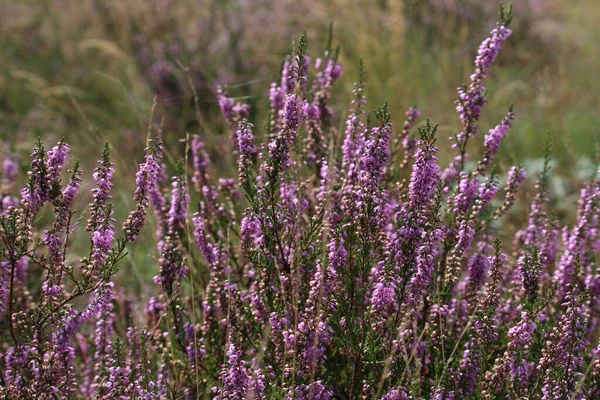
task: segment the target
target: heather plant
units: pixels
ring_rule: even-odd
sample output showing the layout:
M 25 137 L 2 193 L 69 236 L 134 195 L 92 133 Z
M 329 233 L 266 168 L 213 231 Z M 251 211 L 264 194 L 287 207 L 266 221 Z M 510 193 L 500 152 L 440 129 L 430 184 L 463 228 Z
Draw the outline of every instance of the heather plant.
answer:
M 107 144 L 93 173 L 92 199 L 87 211 L 74 208 L 84 175 L 77 162 L 66 172 L 69 147 L 63 140 L 47 151 L 40 139 L 32 153 L 27 184 L 18 195 L 14 190 L 18 170 L 13 154 L 3 148 L 0 273 L 2 347 L 0 395 L 14 399 L 96 398 L 101 399 L 332 399 L 597 398 L 600 394 L 600 351 L 598 334 L 600 277 L 595 260 L 600 244 L 600 178 L 597 171 L 582 189 L 573 226 L 554 218 L 550 200 L 551 148 L 547 145 L 543 170 L 535 180 L 535 192 L 526 221 L 517 231 L 504 221 L 516 203 L 525 202 L 519 192 L 526 179 L 524 167 L 517 165 L 504 172 L 493 161 L 517 117 L 517 108 L 507 104 L 508 114 L 485 134 L 480 160 L 469 158 L 487 101 L 486 83 L 498 54 L 510 36 L 511 9 L 503 10 L 500 20 L 479 48 L 469 84 L 457 88 L 456 110 L 462 127 L 451 139 L 455 158 L 445 167 L 438 160 L 438 126 L 410 107 L 399 130 L 394 127 L 387 102 L 370 112 L 365 95 L 367 76 L 361 65 L 343 130 L 337 130 L 332 89 L 343 73 L 338 50 L 329 42 L 323 55 L 313 60 L 308 54 L 306 36 L 301 38 L 294 53 L 285 59 L 280 78 L 269 88 L 270 114 L 262 130 L 250 121 L 250 106 L 229 96 L 226 87 L 218 89 L 219 105 L 229 131 L 232 151 L 223 157 L 237 164 L 237 178 L 217 176 L 200 133 L 186 136 L 184 158 L 176 163 L 159 138 L 148 142 L 136 176 L 132 210 L 119 229 L 113 212 L 114 168 Z M 156 248 L 152 297 L 143 300 L 123 291 L 115 275 L 129 268 L 124 257 L 141 235 L 153 235 Z M 71 246 L 74 234 L 90 237 L 84 254 Z

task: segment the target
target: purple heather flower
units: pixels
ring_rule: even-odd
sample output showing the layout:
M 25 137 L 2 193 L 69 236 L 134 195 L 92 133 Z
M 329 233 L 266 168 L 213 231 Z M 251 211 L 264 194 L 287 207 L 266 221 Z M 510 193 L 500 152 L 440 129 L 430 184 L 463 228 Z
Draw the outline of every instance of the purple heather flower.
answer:
M 364 152 L 365 136 L 365 126 L 360 120 L 366 101 L 364 94 L 364 84 L 361 79 L 359 82 L 355 83 L 353 92 L 354 96 L 350 113 L 346 121 L 346 128 L 344 134 L 344 141 L 342 147 L 342 161 L 340 170 L 342 173 L 342 183 L 339 216 L 341 216 L 341 212 L 348 216 L 353 216 L 359 214 L 357 209 L 361 206 L 358 192 L 359 184 L 360 158 Z
M 213 388 L 213 392 L 217 394 L 214 400 L 229 400 L 249 398 L 261 398 L 263 387 L 256 379 L 248 367 L 246 361 L 242 359 L 242 353 L 233 344 L 229 344 L 227 355 L 227 362 L 223 364 L 220 376 L 220 386 L 217 388 Z
M 456 214 L 466 214 L 468 210 L 472 207 L 477 194 L 477 180 L 471 175 L 465 172 L 461 172 L 458 184 L 458 189 L 456 194 L 453 199 L 454 203 L 454 208 L 453 212 Z
M 104 266 L 111 252 L 113 242 L 115 233 L 115 228 L 111 223 L 112 217 L 110 216 L 105 223 L 97 228 L 92 234 L 92 249 L 91 258 L 93 265 L 93 274 L 97 274 L 99 269 Z
M 416 260 L 416 272 L 410 282 L 410 288 L 409 301 L 412 307 L 412 313 L 416 312 L 419 303 L 421 299 L 427 292 L 435 267 L 435 259 L 437 255 L 437 245 L 441 238 L 440 232 L 437 230 L 430 233 L 421 246 L 417 249 Z
M 507 332 L 510 339 L 505 352 L 502 357 L 497 358 L 491 371 L 486 372 L 482 393 L 484 397 L 488 397 L 494 394 L 499 394 L 504 387 L 507 379 L 509 377 L 514 386 L 512 387 L 526 386 L 527 382 L 533 371 L 534 365 L 522 358 L 522 353 L 530 348 L 533 342 L 533 334 L 537 326 L 532 320 L 531 316 L 526 312 L 522 312 L 520 321 Z
M 155 297 L 151 297 L 148 301 L 145 307 L 145 312 L 150 325 L 155 325 L 160 319 L 163 310 L 165 305 L 159 298 Z
M 198 135 L 194 135 L 192 139 L 191 147 L 193 159 L 194 176 L 193 180 L 195 184 L 205 185 L 204 179 L 207 173 L 207 169 L 209 165 L 208 153 L 206 153 L 205 146 Z
M 22 374 L 27 368 L 30 358 L 30 353 L 36 351 L 29 346 L 21 344 L 16 344 L 15 346 L 8 349 L 5 356 L 5 367 L 4 376 L 6 388 L 14 394 L 22 395 L 21 389 L 22 391 L 28 383 L 23 379 Z
M 238 170 L 239 179 L 241 186 L 248 182 L 248 169 L 252 162 L 253 157 L 255 156 L 258 150 L 254 144 L 253 125 L 243 119 L 236 133 L 239 153 Z
M 345 268 L 346 264 L 346 259 L 348 255 L 348 252 L 344 246 L 344 241 L 343 237 L 332 237 L 329 243 L 328 248 L 328 258 L 330 263 L 333 270 L 341 272 Z
M 284 127 L 290 130 L 295 132 L 300 124 L 303 117 L 303 105 L 301 100 L 297 96 L 293 95 L 289 95 L 286 97 L 286 101 L 283 114 L 283 119 Z
M 497 219 L 506 213 L 513 206 L 515 199 L 516 195 L 526 178 L 526 175 L 524 169 L 520 167 L 513 166 L 510 170 L 508 174 L 507 181 L 505 188 L 505 197 L 503 205 L 495 212 L 494 219 Z
M 79 312 L 73 310 L 64 317 L 55 336 L 55 344 L 61 348 L 67 347 L 70 339 L 79 327 L 105 309 L 110 302 L 111 297 L 114 284 L 111 282 L 100 286 L 94 291 L 94 295 L 84 310 Z
M 167 199 L 159 187 L 158 186 L 149 193 L 149 198 L 155 213 L 158 223 L 158 227 L 156 235 L 159 240 L 163 238 L 163 227 L 166 226 L 167 216 L 168 209 L 167 208 L 168 204 Z
M 506 261 L 506 255 L 501 253 L 497 250 L 496 254 L 489 258 L 490 269 L 489 274 L 489 278 L 485 288 L 485 294 L 480 304 L 480 308 L 482 312 L 482 317 L 477 319 L 474 323 L 474 328 L 477 335 L 477 340 L 479 344 L 490 343 L 494 342 L 497 338 L 498 333 L 497 316 L 495 313 L 499 305 L 501 294 L 501 287 L 504 265 Z M 488 316 L 491 312 L 492 316 Z
M 508 331 L 508 335 L 511 339 L 513 344 L 519 348 L 525 349 L 529 347 L 532 342 L 532 335 L 535 330 L 537 326 L 526 312 L 522 312 L 521 319 L 517 325 Z
M 195 227 L 194 232 L 194 236 L 196 240 L 197 245 L 207 262 L 210 267 L 213 268 L 217 265 L 218 257 L 213 246 L 210 242 L 206 233 L 205 228 L 204 217 L 200 214 L 195 214 L 195 216 L 193 219 L 193 223 Z M 244 229 L 242 222 L 242 230 Z
M 58 269 L 62 263 L 62 246 L 63 242 L 60 237 L 48 231 L 45 231 L 43 239 L 44 243 L 48 249 L 49 256 L 53 267 Z
M 463 168 L 464 164 L 467 160 L 467 155 L 464 150 L 467 141 L 472 137 L 478 135 L 478 124 L 482 108 L 487 102 L 485 95 L 486 91 L 485 80 L 488 76 L 488 71 L 496 58 L 504 41 L 510 36 L 511 30 L 505 26 L 500 24 L 490 32 L 490 36 L 483 41 L 480 46 L 475 61 L 476 72 L 470 76 L 471 81 L 468 87 L 461 87 L 457 89 L 458 97 L 456 109 L 458 113 L 463 126 L 462 131 L 456 135 L 453 148 L 459 153 L 444 172 L 443 179 L 447 182 L 451 182 Z M 493 138 L 489 144 L 491 146 L 496 144 L 497 140 L 500 134 L 489 135 Z M 502 135 L 506 133 L 505 130 Z
M 185 225 L 187 215 L 187 211 L 190 201 L 190 197 L 187 191 L 187 186 L 181 178 L 173 178 L 172 188 L 171 206 L 168 212 L 168 225 L 171 227 L 181 227 Z
M 271 104 L 271 108 L 278 114 L 279 111 L 282 110 L 285 105 L 285 99 L 286 93 L 285 89 L 273 83 L 270 88 L 269 97 Z
M 303 109 L 302 102 L 294 93 L 287 96 L 282 118 L 283 122 L 283 126 L 277 136 L 269 144 L 269 153 L 274 165 L 284 168 L 289 167 L 290 151 L 297 139 L 297 130 L 303 119 Z
M 256 250 L 264 243 L 264 236 L 261 230 L 260 222 L 254 216 L 243 217 L 241 224 L 240 235 L 242 240 L 241 245 L 242 252 L 246 252 Z
M 295 77 L 292 70 L 292 63 L 289 55 L 285 60 L 283 64 L 280 85 L 285 94 L 288 94 L 292 92 L 295 86 L 295 80 L 294 82 Z
M 140 164 L 138 172 L 136 174 L 136 188 L 133 199 L 137 202 L 136 209 L 132 211 L 123 226 L 128 242 L 134 242 L 139 234 L 144 225 L 147 212 L 149 198 L 153 192 L 158 191 L 158 177 L 160 170 L 160 162 L 162 158 L 162 146 L 159 142 L 154 149 L 147 148 L 145 151 L 146 155 L 144 163 Z
M 371 138 L 366 142 L 365 146 L 364 153 L 361 157 L 361 175 L 363 184 L 367 185 L 374 189 L 377 187 L 383 178 L 384 168 L 388 164 L 390 155 L 390 148 L 389 150 L 391 131 L 391 124 L 383 127 L 376 127 L 371 130 Z
M 202 193 L 208 209 L 212 212 L 218 212 L 219 208 L 217 201 L 218 194 L 216 189 L 209 181 L 208 167 L 210 163 L 208 155 L 205 149 L 205 146 L 198 135 L 194 135 L 191 145 L 192 155 L 192 163 L 194 171 L 194 175 L 192 179 L 196 191 Z
M 147 194 L 156 188 L 158 180 L 158 176 L 161 168 L 159 163 L 162 159 L 162 145 L 158 144 L 155 150 L 154 149 L 152 154 L 146 154 L 145 161 L 144 163 L 140 164 L 138 172 L 136 174 L 136 190 L 133 199 L 139 202 L 143 201 L 147 198 Z M 146 153 L 150 152 L 147 148 Z
M 483 208 L 491 202 L 495 196 L 499 188 L 497 180 L 492 177 L 488 179 L 484 182 L 480 184 L 478 189 L 478 193 L 481 203 L 479 207 Z
M 511 124 L 515 117 L 511 106 L 511 109 L 499 125 L 489 131 L 489 134 L 485 136 L 484 144 L 485 150 L 483 157 L 478 166 L 478 170 L 481 174 L 487 165 L 491 162 L 498 151 L 501 143 L 511 126 Z
M 438 148 L 430 144 L 422 143 L 422 147 L 417 150 L 409 184 L 410 209 L 415 210 L 420 210 L 425 206 L 430 203 L 436 191 L 440 176 L 440 168 L 437 162 L 436 155 Z
M 549 337 L 538 366 L 538 373 L 543 373 L 545 377 L 543 382 L 542 393 L 542 399 L 547 400 L 558 398 L 564 398 L 568 393 L 572 393 L 577 384 L 583 376 L 584 360 L 584 355 L 586 348 L 586 328 L 589 316 L 589 312 L 587 306 L 575 292 L 576 288 L 571 283 L 567 283 L 566 294 L 562 307 L 565 311 L 558 324 L 552 332 Z
M 467 342 L 458 368 L 458 378 L 461 391 L 461 394 L 465 396 L 472 396 L 477 382 L 478 375 L 480 371 L 480 358 L 481 356 L 474 338 L 470 338 Z
M 466 288 L 468 297 L 474 297 L 485 282 L 486 274 L 489 268 L 489 260 L 484 251 L 490 246 L 487 243 L 482 241 L 478 245 L 478 251 L 473 254 L 468 264 L 467 280 L 467 284 Z
M 250 156 L 256 154 L 257 150 L 256 146 L 254 144 L 254 137 L 252 131 L 253 125 L 247 122 L 246 122 L 241 125 L 239 130 L 237 131 L 238 147 L 240 154 L 245 154 L 246 156 Z
M 71 210 L 74 200 L 78 193 L 81 185 L 81 172 L 77 169 L 73 169 L 72 176 L 62 194 L 62 211 L 66 213 Z
M 250 112 L 250 106 L 247 104 L 236 102 L 233 98 L 227 97 L 223 90 L 219 88 L 218 93 L 218 100 L 221 111 L 229 127 L 231 139 L 235 141 L 235 132 L 240 122 L 249 116 Z
M 331 297 L 338 278 L 338 272 L 336 269 L 336 263 L 330 263 L 327 267 L 319 260 L 317 260 L 314 274 L 309 284 L 309 293 L 301 320 L 298 326 L 298 332 L 302 334 L 302 338 L 306 341 L 300 346 L 302 357 L 301 368 L 305 369 L 307 373 L 315 373 L 323 365 L 325 349 L 330 340 L 332 331 L 329 325 L 328 310 L 335 310 L 335 300 Z
M 235 103 L 233 99 L 226 96 L 222 90 L 218 90 L 218 100 L 219 106 L 223 115 L 228 122 L 233 119 L 233 108 Z
M 65 143 L 61 141 L 61 142 L 50 150 L 47 155 L 46 167 L 48 176 L 48 185 L 51 187 L 56 184 L 60 183 L 60 174 L 63 166 L 66 160 L 69 149 L 69 146 Z
M 334 392 L 326 387 L 321 381 L 318 380 L 308 385 L 298 385 L 288 390 L 288 392 L 286 395 L 286 400 L 296 399 L 303 400 L 329 400 L 333 398 Z
M 320 70 L 317 76 L 317 80 L 320 88 L 330 86 L 342 75 L 343 71 L 343 66 L 335 61 L 336 60 L 329 58 L 324 60 L 321 58 L 315 59 L 315 66 L 317 70 Z M 326 68 L 322 69 L 323 65 Z
M 512 31 L 503 25 L 499 25 L 490 32 L 490 36 L 483 41 L 480 46 L 475 61 L 476 72 L 471 76 L 471 82 L 468 88 L 459 88 L 458 92 L 459 96 L 456 109 L 466 130 L 460 133 L 467 138 L 477 134 L 477 125 L 483 105 L 488 101 L 485 98 L 485 79 L 487 78 L 489 69 L 495 60 L 504 42 L 510 35 Z
M 155 277 L 155 282 L 161 285 L 168 296 L 171 296 L 174 286 L 179 284 L 180 280 L 184 277 L 187 272 L 187 267 L 184 263 L 184 256 L 181 242 L 176 231 L 172 225 L 169 230 L 165 233 L 165 237 L 159 244 L 160 257 L 159 262 L 160 267 L 159 272 L 159 276 Z
M 94 171 L 93 176 L 97 186 L 92 191 L 94 198 L 89 207 L 90 209 L 90 217 L 85 230 L 92 231 L 97 230 L 99 226 L 107 224 L 110 217 L 111 219 L 108 202 L 112 197 L 110 193 L 113 184 L 112 179 L 114 172 L 114 164 L 110 161 L 108 153 L 108 145 L 107 143 L 102 156 L 102 160 L 98 161 L 99 166 Z
M 255 319 L 261 323 L 265 323 L 267 320 L 267 309 L 261 297 L 258 293 L 250 293 L 250 303 L 252 311 L 252 314 Z
M 364 85 L 361 81 L 355 84 L 353 92 L 355 98 L 352 102 L 353 106 L 346 122 L 346 127 L 344 135 L 344 140 L 342 148 L 343 157 L 342 158 L 342 169 L 347 172 L 350 178 L 354 172 L 351 164 L 358 165 L 356 158 L 362 153 L 362 149 L 364 138 L 363 126 L 360 119 L 364 107 L 366 103 L 366 99 L 364 95 Z
M 407 400 L 410 398 L 408 394 L 404 391 L 400 389 L 393 388 L 391 389 L 390 389 L 388 393 L 382 397 L 381 398 L 380 400 Z
M 100 309 L 95 317 L 96 321 L 95 338 L 94 337 L 95 349 L 93 371 L 94 377 L 91 388 L 94 393 L 103 385 L 102 381 L 104 378 L 104 369 L 110 366 L 111 360 L 114 356 L 112 346 L 112 337 L 114 333 L 115 316 L 112 303 L 114 298 L 113 289 L 111 286 L 107 286 L 104 296 L 106 302 L 105 306 Z
M 395 290 L 395 286 L 391 282 L 386 282 L 384 276 L 378 276 L 374 289 L 371 296 L 370 302 L 374 310 L 385 318 L 397 310 L 397 302 Z
M 31 155 L 31 169 L 28 173 L 29 177 L 29 185 L 21 190 L 21 203 L 26 209 L 30 210 L 31 214 L 35 214 L 38 210 L 49 197 L 49 192 L 46 167 L 46 156 L 42 145 L 38 142 Z
M 129 377 L 132 371 L 128 365 L 122 367 L 116 359 L 113 358 L 108 361 L 110 361 L 108 369 L 108 382 L 104 384 L 108 387 L 107 398 L 124 400 L 132 397 L 126 395 L 130 387 L 129 382 Z
M 526 174 L 524 169 L 519 167 L 513 166 L 508 174 L 507 193 L 509 190 L 509 188 L 514 188 L 509 191 L 516 192 L 518 189 L 526 179 Z
M 0 264 L 0 318 L 4 318 L 6 311 L 7 306 L 10 293 L 9 292 L 10 270 L 10 263 L 7 261 L 2 261 Z
M 7 157 L 3 159 L 2 170 L 2 178 L 7 181 L 13 181 L 17 178 L 18 172 L 18 166 L 16 162 L 12 159 L 8 157 Z
M 557 266 L 554 276 L 555 281 L 559 284 L 559 292 L 564 295 L 567 285 L 571 282 L 575 268 L 577 257 L 582 255 L 582 251 L 588 242 L 598 237 L 600 218 L 597 210 L 600 203 L 600 185 L 597 181 L 581 190 L 578 209 L 577 222 L 566 239 L 566 248 Z

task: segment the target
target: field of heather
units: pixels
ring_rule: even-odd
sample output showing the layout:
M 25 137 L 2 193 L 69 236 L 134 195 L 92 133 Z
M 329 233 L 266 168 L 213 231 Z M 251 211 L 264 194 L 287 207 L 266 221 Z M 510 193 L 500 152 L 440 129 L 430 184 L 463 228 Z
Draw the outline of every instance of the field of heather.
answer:
M 19 400 L 115 399 L 322 400 L 600 399 L 600 84 L 599 5 L 596 0 L 515 0 L 514 4 L 485 0 L 128 0 L 0 0 L 0 313 L 0 398 Z

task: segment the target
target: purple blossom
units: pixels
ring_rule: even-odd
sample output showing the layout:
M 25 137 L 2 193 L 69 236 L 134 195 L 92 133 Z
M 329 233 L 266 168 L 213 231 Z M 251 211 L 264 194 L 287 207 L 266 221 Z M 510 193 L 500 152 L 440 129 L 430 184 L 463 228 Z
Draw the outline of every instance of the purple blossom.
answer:
M 134 242 L 144 226 L 147 209 L 149 205 L 149 198 L 151 194 L 157 191 L 158 176 L 160 171 L 160 162 L 162 158 L 163 146 L 159 143 L 153 148 L 148 148 L 144 151 L 146 152 L 145 162 L 139 165 L 139 169 L 136 175 L 136 188 L 133 199 L 137 202 L 136 209 L 132 211 L 123 226 L 128 242 Z
M 390 156 L 389 146 L 390 142 L 391 126 L 386 124 L 386 126 L 373 128 L 371 132 L 371 138 L 366 142 L 364 152 L 361 158 L 361 182 L 373 188 L 379 184 L 383 178 L 384 168 L 388 164 Z
M 485 81 L 488 76 L 488 70 L 494 62 L 504 42 L 511 35 L 511 30 L 499 23 L 481 44 L 475 59 L 475 71 L 471 76 L 471 83 L 465 87 L 459 87 L 457 91 L 458 97 L 456 108 L 463 126 L 462 131 L 455 136 L 453 147 L 458 153 L 450 165 L 444 172 L 444 181 L 451 182 L 462 169 L 467 159 L 466 144 L 469 139 L 478 134 L 478 124 L 482 108 L 487 102 Z M 505 135 L 506 129 L 501 134 L 497 132 L 492 135 L 489 144 L 495 147 L 499 137 Z
M 7 157 L 3 159 L 2 168 L 2 178 L 7 181 L 13 181 L 17 178 L 18 172 L 18 167 L 17 163 L 11 158 Z
M 478 251 L 473 254 L 468 264 L 467 281 L 467 297 L 474 297 L 485 282 L 486 274 L 489 268 L 489 260 L 484 252 L 489 245 L 484 242 L 480 242 L 478 247 Z
M 477 194 L 477 180 L 473 176 L 461 171 L 458 186 L 457 193 L 454 197 L 454 210 L 453 210 L 455 214 L 466 214 L 468 210 L 472 207 Z
M 554 275 L 554 279 L 559 285 L 559 291 L 564 295 L 567 286 L 571 281 L 578 257 L 582 255 L 582 250 L 588 241 L 592 240 L 599 236 L 599 216 L 597 210 L 600 203 L 600 186 L 597 181 L 581 190 L 578 211 L 577 222 L 569 234 L 566 239 L 566 248 L 558 264 Z
M 92 231 L 97 230 L 99 226 L 107 224 L 110 217 L 110 206 L 107 204 L 112 197 L 110 193 L 113 185 L 112 180 L 114 172 L 114 164 L 110 161 L 108 153 L 108 143 L 103 152 L 102 160 L 98 161 L 99 166 L 94 170 L 93 177 L 96 183 L 96 187 L 92 191 L 94 198 L 89 207 L 90 211 L 90 216 L 85 230 Z
M 106 302 L 105 306 L 101 308 L 96 316 L 96 325 L 94 341 L 95 345 L 94 364 L 93 369 L 94 377 L 91 389 L 94 393 L 101 388 L 104 377 L 103 373 L 105 368 L 109 367 L 111 361 L 114 357 L 112 345 L 112 337 L 114 333 L 115 316 L 112 303 L 114 298 L 113 288 L 109 286 L 106 290 L 104 297 Z
M 194 236 L 196 240 L 197 245 L 207 262 L 210 267 L 213 268 L 215 267 L 217 263 L 218 257 L 213 246 L 210 242 L 206 233 L 205 228 L 204 217 L 199 214 L 194 214 L 196 215 L 193 219 L 193 223 L 195 227 L 194 232 Z
M 278 114 L 279 111 L 282 110 L 285 105 L 285 98 L 286 94 L 285 89 L 282 88 L 273 83 L 270 89 L 269 97 L 271 104 L 271 108 Z
M 112 248 L 112 243 L 114 239 L 115 231 L 115 227 L 110 223 L 111 217 L 102 225 L 97 228 L 92 234 L 92 251 L 91 258 L 95 271 L 92 273 L 98 273 L 98 269 L 104 267 Z
M 264 236 L 261 231 L 260 222 L 254 217 L 249 216 L 242 219 L 241 224 L 240 235 L 242 240 L 241 245 L 241 251 L 246 252 L 258 249 L 264 242 Z
M 269 144 L 269 153 L 274 165 L 284 168 L 289 167 L 290 150 L 295 143 L 297 138 L 297 130 L 303 118 L 303 110 L 302 101 L 295 95 L 291 94 L 286 97 L 285 106 L 283 112 L 283 125 L 277 136 Z
M 395 287 L 392 282 L 387 282 L 384 274 L 380 271 L 382 267 L 378 267 L 378 273 L 371 297 L 370 302 L 374 310 L 384 318 L 396 311 L 398 306 L 396 298 Z
M 250 106 L 247 104 L 236 102 L 233 98 L 227 97 L 222 88 L 219 88 L 218 93 L 218 100 L 221 111 L 230 129 L 231 138 L 235 140 L 235 132 L 241 121 L 249 116 L 250 112 Z
M 476 70 L 471 76 L 471 81 L 468 88 L 459 88 L 458 91 L 459 98 L 456 109 L 466 130 L 460 133 L 466 138 L 477 134 L 477 122 L 479 119 L 481 110 L 487 101 L 485 97 L 485 80 L 488 76 L 488 70 L 494 62 L 504 42 L 510 35 L 512 31 L 504 25 L 499 25 L 491 31 L 489 36 L 480 45 L 475 61 Z
M 576 288 L 572 284 L 567 284 L 567 294 L 562 306 L 565 311 L 558 324 L 548 338 L 548 346 L 542 354 L 538 367 L 538 373 L 543 374 L 544 378 L 542 390 L 544 400 L 562 397 L 568 393 L 572 393 L 576 385 L 583 376 L 584 358 L 584 352 L 586 348 L 586 324 L 589 317 L 588 309 L 575 292 Z
M 43 145 L 39 141 L 31 155 L 31 169 L 28 173 L 29 177 L 29 182 L 27 186 L 21 190 L 21 204 L 34 215 L 38 210 L 49 197 L 49 192 L 46 167 L 46 154 L 45 156 Z
M 10 266 L 9 261 L 2 261 L 0 264 L 0 318 L 4 318 L 6 312 L 9 296 Z
M 390 389 L 388 393 L 381 398 L 381 400 L 407 400 L 409 399 L 409 395 L 404 391 L 400 389 L 392 388 L 394 389 Z
M 509 129 L 515 117 L 511 107 L 508 113 L 499 125 L 489 131 L 488 135 L 485 136 L 484 145 L 485 151 L 482 159 L 479 164 L 478 169 L 480 173 L 484 171 L 486 167 L 491 162 L 498 151 L 501 143 Z
M 183 227 L 185 224 L 190 198 L 189 194 L 187 190 L 187 185 L 183 182 L 181 178 L 175 178 L 172 183 L 172 187 L 171 206 L 168 212 L 168 226 L 175 228 Z
M 74 200 L 78 193 L 81 185 L 81 172 L 76 168 L 73 169 L 72 175 L 66 187 L 63 191 L 62 196 L 61 212 L 68 212 L 73 207 Z
M 223 364 L 220 376 L 220 386 L 213 388 L 213 392 L 217 394 L 215 400 L 224 400 L 228 399 L 232 400 L 252 397 L 253 398 L 262 398 L 262 392 L 264 388 L 260 381 L 253 377 L 247 365 L 246 361 L 242 359 L 242 353 L 233 344 L 229 344 L 227 355 L 227 363 Z
M 436 231 L 430 233 L 425 239 L 424 243 L 417 249 L 416 262 L 416 274 L 411 278 L 410 285 L 410 292 L 408 301 L 413 305 L 413 312 L 415 312 L 421 297 L 426 294 L 435 268 L 435 259 L 437 255 L 437 245 L 440 240 L 440 232 L 436 230 Z
M 54 147 L 48 152 L 46 164 L 47 174 L 48 183 L 49 187 L 59 184 L 60 180 L 60 174 L 63 166 L 66 160 L 69 149 L 69 146 L 65 143 L 61 141 L 59 144 Z
M 489 277 L 485 289 L 485 293 L 480 305 L 482 312 L 482 317 L 474 322 L 474 328 L 477 335 L 477 340 L 480 345 L 487 343 L 491 343 L 496 340 L 498 333 L 497 318 L 495 312 L 500 303 L 501 288 L 499 287 L 503 274 L 503 270 L 506 259 L 506 255 L 499 252 L 499 248 L 497 248 L 495 256 L 490 257 L 489 263 L 490 265 Z
M 486 206 L 492 201 L 496 194 L 499 188 L 498 186 L 498 182 L 492 177 L 479 185 L 478 193 L 481 203 L 478 207 L 483 208 Z
M 21 395 L 25 392 L 27 384 L 22 375 L 23 371 L 26 370 L 29 363 L 30 353 L 35 352 L 36 351 L 29 346 L 19 344 L 8 349 L 5 356 L 6 369 L 5 370 L 4 375 L 6 386 L 11 393 Z
M 254 138 L 252 130 L 254 126 L 245 120 L 243 120 L 240 125 L 236 133 L 237 139 L 237 143 L 239 151 L 238 172 L 240 184 L 243 185 L 248 182 L 248 169 L 252 162 L 253 157 L 255 156 L 258 150 L 254 143 Z
M 219 206 L 217 203 L 218 194 L 217 193 L 217 189 L 210 183 L 208 169 L 210 163 L 209 158 L 204 145 L 199 136 L 194 135 L 191 145 L 192 155 L 192 163 L 194 171 L 194 175 L 192 179 L 196 191 L 202 194 L 206 202 L 207 208 L 213 212 L 218 212 Z
M 434 195 L 440 178 L 440 168 L 437 162 L 436 154 L 438 150 L 436 147 L 423 141 L 421 143 L 422 147 L 417 150 L 409 184 L 410 208 L 414 210 L 421 209 L 430 202 Z
M 66 348 L 70 339 L 79 328 L 86 322 L 104 310 L 110 302 L 112 291 L 114 284 L 111 282 L 104 285 L 100 285 L 96 290 L 93 297 L 82 312 L 73 311 L 66 315 L 61 323 L 58 331 L 55 336 L 55 343 L 60 348 Z

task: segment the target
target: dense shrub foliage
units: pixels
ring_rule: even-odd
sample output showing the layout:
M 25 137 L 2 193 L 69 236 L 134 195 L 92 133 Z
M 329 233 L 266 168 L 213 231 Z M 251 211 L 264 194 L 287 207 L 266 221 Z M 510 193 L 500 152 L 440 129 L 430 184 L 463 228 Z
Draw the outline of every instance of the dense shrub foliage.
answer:
M 120 229 L 112 208 L 114 170 L 107 145 L 93 174 L 93 199 L 87 212 L 73 208 L 84 177 L 77 163 L 66 173 L 69 147 L 63 140 L 47 152 L 39 141 L 32 154 L 27 186 L 18 194 L 13 191 L 19 170 L 9 152 L 4 151 L 0 232 L 0 306 L 2 341 L 2 396 L 13 399 L 194 399 L 333 399 L 598 398 L 600 394 L 600 351 L 598 337 L 600 277 L 595 256 L 600 246 L 600 180 L 596 174 L 582 189 L 574 225 L 563 227 L 550 210 L 549 159 L 538 179 L 527 222 L 517 233 L 505 221 L 525 180 L 524 168 L 516 166 L 500 174 L 493 160 L 515 117 L 511 105 L 504 119 L 485 135 L 480 160 L 469 160 L 467 146 L 480 131 L 478 120 L 487 100 L 485 82 L 499 50 L 510 35 L 510 13 L 504 15 L 480 46 L 468 85 L 459 88 L 456 107 L 463 129 L 451 138 L 456 158 L 444 169 L 437 160 L 437 125 L 421 120 L 417 108 L 408 109 L 403 126 L 394 128 L 386 104 L 368 114 L 363 72 L 357 81 L 343 131 L 337 131 L 331 105 L 332 87 L 343 72 L 333 48 L 313 62 L 307 55 L 304 37 L 296 53 L 285 60 L 280 80 L 270 88 L 271 113 L 263 133 L 248 121 L 250 108 L 219 91 L 219 105 L 229 127 L 239 174 L 238 179 L 216 178 L 199 135 L 186 139 L 186 154 L 171 178 L 167 176 L 167 152 L 160 140 L 150 140 L 137 174 L 133 209 Z M 151 298 L 142 306 L 112 279 L 119 269 L 129 268 L 123 257 L 144 231 L 155 236 L 158 254 Z M 73 235 L 89 234 L 89 250 L 72 249 Z

